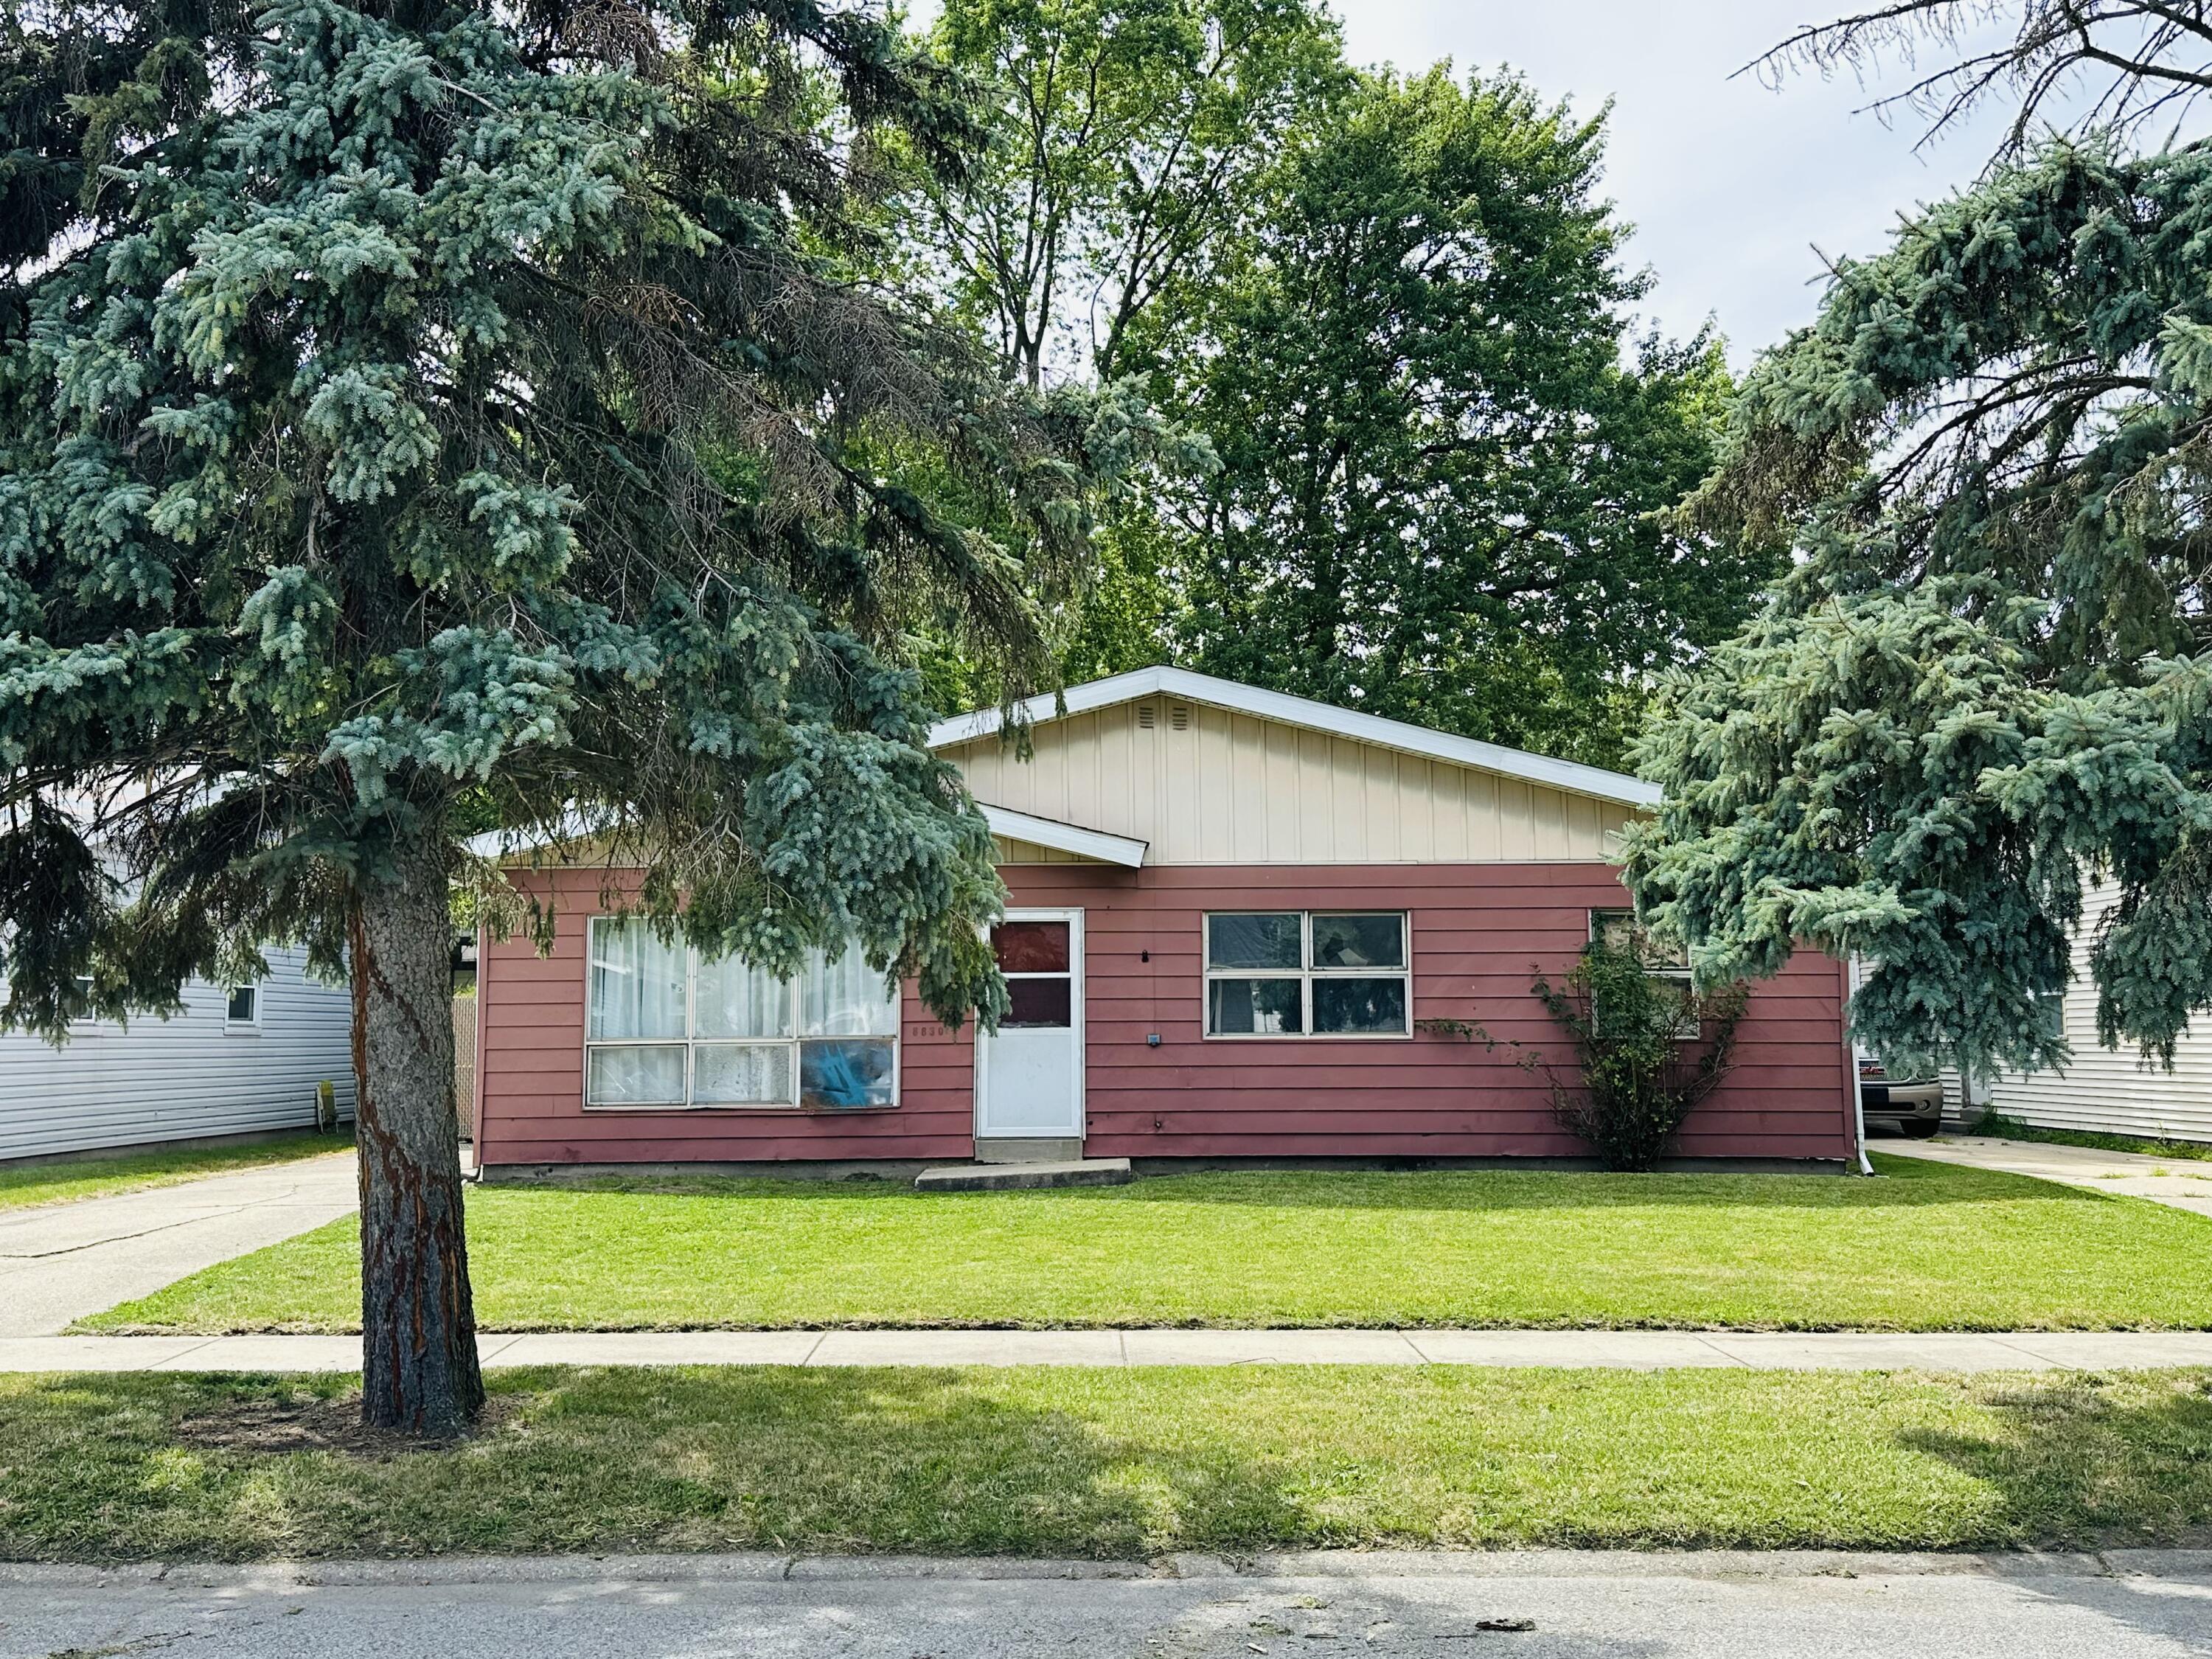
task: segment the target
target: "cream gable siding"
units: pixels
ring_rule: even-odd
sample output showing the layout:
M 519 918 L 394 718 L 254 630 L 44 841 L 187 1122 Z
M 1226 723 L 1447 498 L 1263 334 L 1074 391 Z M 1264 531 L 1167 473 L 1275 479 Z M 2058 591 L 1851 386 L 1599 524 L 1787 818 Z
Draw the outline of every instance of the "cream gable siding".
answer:
M 980 801 L 1147 842 L 1147 865 L 1587 861 L 1611 860 L 1616 833 L 1633 815 L 1632 808 L 1468 767 L 1163 696 L 1051 720 L 1033 728 L 1033 757 L 1025 762 L 994 735 L 945 749 Z M 1060 862 L 1066 855 L 1002 843 L 1012 863 Z
M 2096 1021 L 2098 994 L 2090 973 L 2089 954 L 2102 918 L 2118 899 L 2118 887 L 2108 884 L 2089 893 L 2073 951 L 2074 979 L 2064 997 L 2062 1027 L 2075 1056 L 2063 1072 L 2002 1074 L 1987 1087 L 1987 1106 L 2007 1116 L 2037 1127 L 2212 1143 L 2212 1021 L 2200 1017 L 2177 1042 L 2174 1069 L 2169 1073 L 2154 1060 L 2145 1068 L 2132 1044 L 2109 1050 L 2099 1042 Z M 1970 1120 L 1979 1114 L 1981 1102 L 1962 1107 L 1956 1079 L 1949 1077 L 1950 1109 Z

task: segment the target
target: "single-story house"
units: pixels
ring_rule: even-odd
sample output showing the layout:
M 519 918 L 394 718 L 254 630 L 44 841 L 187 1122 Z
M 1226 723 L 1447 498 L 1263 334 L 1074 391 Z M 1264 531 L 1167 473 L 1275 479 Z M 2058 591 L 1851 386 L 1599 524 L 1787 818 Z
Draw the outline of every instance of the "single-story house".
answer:
M 599 913 L 611 874 L 541 852 L 512 864 L 511 878 L 554 902 L 560 925 L 549 957 L 520 938 L 483 947 L 478 967 L 478 1158 L 492 1177 L 572 1165 L 837 1164 L 1062 1157 L 1438 1160 L 1577 1158 L 1584 1150 L 1553 1122 L 1547 1089 L 1514 1056 L 1423 1025 L 1468 1021 L 1565 1061 L 1566 1046 L 1529 988 L 1535 969 L 1558 975 L 1627 899 L 1609 856 L 1615 832 L 1658 798 L 1638 779 L 1164 666 L 1122 674 L 1032 702 L 1028 757 L 1004 740 L 995 709 L 944 722 L 930 742 L 958 769 L 995 830 L 1010 907 L 994 937 L 1013 1008 L 994 1035 L 946 1031 L 911 993 L 893 996 L 854 957 L 819 963 L 790 983 L 661 945 L 642 925 Z M 1693 1115 L 1678 1144 L 1686 1159 L 1778 1161 L 1840 1170 L 1857 1152 L 1842 964 L 1808 951 L 1753 992 L 1732 1075 Z
M 349 992 L 307 976 L 303 949 L 267 950 L 268 975 L 256 983 L 224 986 L 194 981 L 183 989 L 183 1011 L 166 1019 L 142 1015 L 126 1024 L 91 1018 L 75 1023 L 69 1042 L 58 1047 L 27 1033 L 0 1036 L 0 1161 L 162 1143 L 221 1139 L 315 1125 L 319 1084 L 331 1081 L 342 1116 L 350 1116 L 354 1096 Z
M 2105 882 L 2089 890 L 2072 949 L 2073 979 L 2059 1008 L 2063 1034 L 2074 1053 L 2063 1068 L 2026 1073 L 2007 1073 L 1964 1084 L 1955 1073 L 1947 1076 L 1947 1117 L 1969 1127 L 1988 1110 L 2034 1127 L 2163 1139 L 2212 1143 L 2212 1031 L 2192 1026 L 2178 1041 L 2171 1072 L 2154 1060 L 2146 1066 L 2132 1044 L 2112 1050 L 2100 1045 L 2097 1024 L 2098 994 L 2089 958 L 2101 923 L 2120 896 L 2117 883 Z

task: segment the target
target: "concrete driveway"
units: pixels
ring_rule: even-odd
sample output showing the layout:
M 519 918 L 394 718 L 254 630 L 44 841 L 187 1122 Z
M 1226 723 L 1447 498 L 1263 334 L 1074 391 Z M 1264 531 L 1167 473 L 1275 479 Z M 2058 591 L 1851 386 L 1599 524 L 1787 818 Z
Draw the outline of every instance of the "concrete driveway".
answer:
M 194 1272 L 317 1227 L 355 1211 L 358 1200 L 356 1159 L 350 1152 L 214 1176 L 187 1183 L 40 1208 L 0 1212 L 0 1338 L 58 1333 L 79 1318 L 149 1293 Z
M 1147 1564 L 749 1557 L 307 1564 L 295 1568 L 0 1569 L 0 1659 L 182 1651 L 237 1658 L 521 1659 L 611 1655 L 634 1659 L 1216 1659 L 1330 1655 L 1641 1659 L 1992 1659 L 2094 1654 L 2100 1659 L 2165 1659 L 2212 1653 L 2212 1566 L 2203 1554 L 1994 1557 L 1540 1551 L 1482 1554 L 1322 1553 L 1229 1561 L 1201 1557 Z
M 2212 1218 L 2212 1161 L 2156 1157 L 1983 1136 L 1957 1135 L 1934 1140 L 1889 1138 L 1869 1141 L 1872 1151 L 2021 1175 L 2100 1192 L 2140 1197 Z

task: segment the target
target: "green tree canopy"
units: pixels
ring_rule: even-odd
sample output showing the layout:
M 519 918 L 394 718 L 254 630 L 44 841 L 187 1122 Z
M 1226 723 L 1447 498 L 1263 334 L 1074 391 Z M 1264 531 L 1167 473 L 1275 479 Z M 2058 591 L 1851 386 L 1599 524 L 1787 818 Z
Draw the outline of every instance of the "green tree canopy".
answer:
M 1253 185 L 1299 118 L 1346 83 L 1335 24 L 1314 0 L 948 0 L 925 40 L 933 59 L 977 85 L 989 143 L 976 164 L 954 175 L 925 167 L 910 196 L 921 275 L 993 343 L 1007 365 L 1036 387 L 1047 378 L 1115 380 L 1130 327 L 1154 304 L 1206 286 L 1217 256 L 1237 228 Z
M 1627 315 L 1645 283 L 1620 267 L 1621 228 L 1598 194 L 1602 122 L 1575 119 L 1512 77 L 1457 82 L 1441 67 L 1411 81 L 1379 75 L 1299 131 L 1257 191 L 1207 292 L 1148 317 L 1134 336 L 1164 412 L 1210 440 L 1220 470 L 1161 483 L 1152 559 L 1181 576 L 1183 604 L 1175 623 L 1177 657 L 1203 669 L 1402 719 L 1603 763 L 1617 761 L 1652 673 L 1738 628 L 1772 562 L 1661 520 L 1708 469 L 1730 383 L 1717 345 L 1630 340 Z
M 1772 609 L 1698 675 L 1673 684 L 1640 751 L 1644 772 L 1668 787 L 1667 806 L 1632 845 L 1628 877 L 1647 919 L 1686 939 L 1707 977 L 1773 971 L 1799 937 L 1871 963 L 1854 1016 L 1859 1037 L 1901 1066 L 1955 1063 L 1975 1072 L 2060 1062 L 2066 1052 L 2045 1000 L 2064 988 L 2086 876 L 2109 873 L 2123 895 L 2093 954 L 2102 1036 L 2167 1054 L 2191 1013 L 2212 1006 L 2212 606 L 2208 605 L 2212 487 L 2212 149 L 2130 160 L 2096 141 L 2053 143 L 1910 221 L 1881 257 L 1838 266 L 1818 318 L 1758 365 L 1736 405 L 1723 465 L 1691 505 L 1698 522 L 1744 534 L 1791 533 L 1803 556 Z
M 996 646 L 1010 690 L 1049 675 L 1030 585 L 1081 553 L 1090 431 L 1072 406 L 1037 412 L 960 341 L 851 274 L 860 228 L 846 158 L 887 122 L 940 161 L 964 133 L 878 18 L 780 0 L 705 12 L 538 9 L 508 20 L 455 0 L 280 0 L 232 44 L 197 22 L 103 8 L 12 37 L 21 74 L 74 73 L 87 39 L 221 82 L 222 97 L 137 98 L 94 137 L 87 106 L 47 108 L 82 154 L 111 156 L 7 289 L 15 324 L 0 341 L 0 941 L 9 990 L 0 1021 L 59 1036 L 76 1012 L 169 1008 L 186 975 L 241 973 L 265 941 L 295 939 L 355 983 L 364 1185 L 365 1409 L 374 1422 L 434 1430 L 466 1419 L 479 1403 L 453 1141 L 447 892 L 464 799 L 514 825 L 583 820 L 646 872 L 642 902 L 701 946 L 787 969 L 807 948 L 852 946 L 954 1019 L 1004 1000 L 977 927 L 1001 902 L 986 824 L 922 738 L 932 712 L 900 654 L 917 619 L 949 617 Z M 915 478 L 996 491 L 995 540 L 936 512 Z

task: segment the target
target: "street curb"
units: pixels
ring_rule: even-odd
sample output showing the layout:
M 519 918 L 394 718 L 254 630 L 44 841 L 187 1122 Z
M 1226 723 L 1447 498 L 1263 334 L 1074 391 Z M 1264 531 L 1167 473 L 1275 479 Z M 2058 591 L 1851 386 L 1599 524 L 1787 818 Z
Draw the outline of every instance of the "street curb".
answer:
M 1481 1552 L 1308 1551 L 1231 1556 L 1192 1553 L 1143 1561 L 744 1553 L 621 1556 L 468 1556 L 411 1560 L 330 1560 L 255 1564 L 0 1564 L 0 1587 L 100 1589 L 141 1585 L 236 1589 L 481 1584 L 958 1580 L 963 1581 L 1284 1579 L 1366 1577 L 1522 1579 L 1636 1577 L 1698 1580 L 1972 1577 L 2005 1579 L 2148 1577 L 2212 1582 L 2212 1549 L 2128 1549 L 2101 1552 L 1936 1552 L 1534 1550 Z

